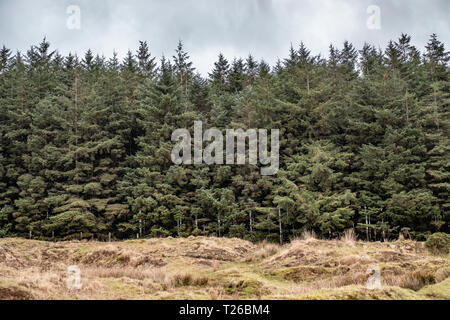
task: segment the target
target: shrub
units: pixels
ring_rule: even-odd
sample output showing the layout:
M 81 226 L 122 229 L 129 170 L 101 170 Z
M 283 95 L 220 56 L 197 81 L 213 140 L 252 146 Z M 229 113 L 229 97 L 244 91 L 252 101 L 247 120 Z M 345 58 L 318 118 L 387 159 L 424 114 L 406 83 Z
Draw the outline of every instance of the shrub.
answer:
M 425 243 L 425 245 L 430 252 L 434 254 L 448 254 L 450 251 L 450 234 L 448 234 L 440 232 L 441 233 L 435 233 L 429 236 Z

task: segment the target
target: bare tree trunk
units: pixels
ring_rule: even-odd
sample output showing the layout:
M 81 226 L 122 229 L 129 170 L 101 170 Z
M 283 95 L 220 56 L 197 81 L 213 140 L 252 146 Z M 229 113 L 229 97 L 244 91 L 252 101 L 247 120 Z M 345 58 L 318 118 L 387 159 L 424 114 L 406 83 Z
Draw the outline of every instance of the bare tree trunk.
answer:
M 218 218 L 218 237 L 221 237 L 220 226 L 220 222 L 221 224 L 220 218 Z
M 279 206 L 278 208 L 279 224 L 279 229 L 280 241 L 280 245 L 284 244 L 283 243 L 282 225 L 281 216 L 281 211 Z
M 366 232 L 366 240 L 369 241 L 369 235 L 368 220 L 367 212 L 367 208 L 365 205 L 365 216 Z

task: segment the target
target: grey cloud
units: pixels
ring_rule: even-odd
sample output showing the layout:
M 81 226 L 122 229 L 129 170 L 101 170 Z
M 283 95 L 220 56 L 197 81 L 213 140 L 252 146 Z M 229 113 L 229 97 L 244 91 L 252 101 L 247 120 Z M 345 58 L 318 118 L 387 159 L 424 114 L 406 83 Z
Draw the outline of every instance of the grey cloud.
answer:
M 81 55 L 89 48 L 100 54 L 110 56 L 115 49 L 122 57 L 128 49 L 135 50 L 139 40 L 147 40 L 150 44 L 153 55 L 158 56 L 164 54 L 171 57 L 178 40 L 182 39 L 197 69 L 205 75 L 221 51 L 230 59 L 252 53 L 259 59 L 263 58 L 272 64 L 279 58 L 286 56 L 290 43 L 297 45 L 302 41 L 316 54 L 327 55 L 330 42 L 340 46 L 345 39 L 360 47 L 367 41 L 383 48 L 390 39 L 396 39 L 403 32 L 411 35 L 414 43 L 422 50 L 431 33 L 437 33 L 440 39 L 447 45 L 449 41 L 448 15 L 450 4 L 449 0 L 412 1 L 400 0 L 304 0 L 146 0 L 117 1 L 111 0 L 38 0 L 34 1 L 18 0 L 14 1 L 0 0 L 0 42 L 13 49 L 24 51 L 47 36 L 53 47 L 59 49 L 62 53 L 75 52 Z M 79 5 L 81 9 L 81 30 L 67 30 L 66 25 L 66 8 L 70 5 Z M 366 8 L 371 4 L 381 7 L 381 30 L 369 30 L 366 26 L 367 17 Z

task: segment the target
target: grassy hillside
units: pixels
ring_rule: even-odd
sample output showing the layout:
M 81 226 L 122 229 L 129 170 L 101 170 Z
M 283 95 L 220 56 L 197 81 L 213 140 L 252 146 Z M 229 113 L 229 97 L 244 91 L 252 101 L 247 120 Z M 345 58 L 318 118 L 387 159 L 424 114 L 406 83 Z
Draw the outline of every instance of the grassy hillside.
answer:
M 450 256 L 432 256 L 425 249 L 423 243 L 407 241 L 369 243 L 349 240 L 326 241 L 313 239 L 297 240 L 281 247 L 273 244 L 263 243 L 257 245 L 238 239 L 194 237 L 184 239 L 172 238 L 138 240 L 108 243 L 92 242 L 44 242 L 20 239 L 0 239 L 0 299 L 261 299 L 450 299 Z M 69 290 L 66 285 L 67 269 L 69 265 L 78 265 L 81 271 L 82 290 Z M 367 268 L 373 265 L 381 267 L 382 289 L 368 290 L 365 285 L 368 278 Z

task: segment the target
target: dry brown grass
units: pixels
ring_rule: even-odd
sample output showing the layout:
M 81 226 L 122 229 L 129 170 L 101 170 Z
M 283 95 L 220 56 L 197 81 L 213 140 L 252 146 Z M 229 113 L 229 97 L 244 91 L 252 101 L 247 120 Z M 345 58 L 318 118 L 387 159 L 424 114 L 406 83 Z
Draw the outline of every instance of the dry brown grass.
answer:
M 365 286 L 368 276 L 367 270 L 369 266 L 380 266 L 383 288 L 387 288 L 379 298 L 397 297 L 402 298 L 447 297 L 443 283 L 447 284 L 450 276 L 449 256 L 431 256 L 425 249 L 422 243 L 406 240 L 382 243 L 378 242 L 369 243 L 356 240 L 352 232 L 348 231 L 340 240 L 317 240 L 313 233 L 305 232 L 302 237 L 282 246 L 266 242 L 255 245 L 247 241 L 236 239 L 197 237 L 138 240 L 113 243 L 85 242 L 72 242 L 50 243 L 17 239 L 0 239 L 0 299 L 247 299 L 272 298 L 276 299 L 299 298 L 374 298 Z M 82 290 L 69 290 L 66 285 L 67 269 L 69 265 L 78 265 L 81 271 Z M 420 295 L 423 289 L 428 291 L 427 296 Z
M 307 230 L 303 230 L 298 240 L 310 240 L 317 239 L 317 237 L 314 231 Z
M 349 229 L 347 230 L 346 230 L 341 238 L 340 237 L 341 241 L 343 241 L 348 243 L 352 243 L 356 241 L 356 235 L 354 229 Z
M 275 255 L 280 250 L 280 246 L 278 244 L 270 243 L 266 241 L 263 242 L 259 244 L 258 244 L 254 251 L 246 260 L 246 261 L 251 262 L 260 261 L 268 257 Z

